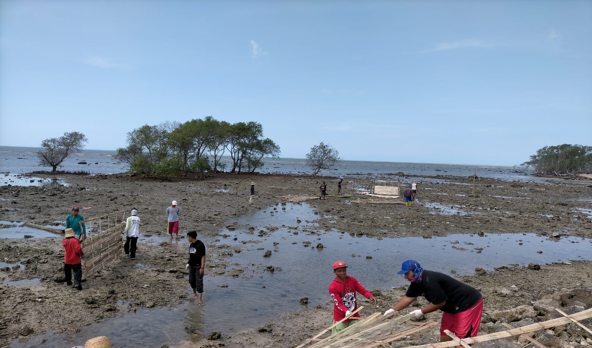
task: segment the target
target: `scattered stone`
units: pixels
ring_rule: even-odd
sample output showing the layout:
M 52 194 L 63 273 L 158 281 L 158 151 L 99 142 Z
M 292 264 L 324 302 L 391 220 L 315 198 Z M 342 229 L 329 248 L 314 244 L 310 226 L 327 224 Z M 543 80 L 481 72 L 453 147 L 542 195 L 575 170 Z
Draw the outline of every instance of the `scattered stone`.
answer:
M 322 243 L 318 243 L 316 247 L 318 249 L 324 249 L 324 245 Z
M 299 301 L 301 305 L 307 305 L 309 303 L 309 299 L 308 297 L 304 297 L 299 300 Z
M 373 259 L 373 257 L 369 255 L 365 257 L 367 258 L 365 259 L 371 260 L 369 259 Z
M 27 336 L 31 335 L 34 331 L 30 326 L 25 326 L 19 329 L 19 335 L 23 336 Z
M 220 332 L 215 332 L 217 331 L 213 332 L 208 336 L 208 340 L 217 340 L 221 339 L 222 336 Z
M 263 333 L 271 333 L 273 330 L 271 326 L 272 325 L 267 325 L 258 329 L 258 332 Z
M 537 270 L 537 271 L 541 269 L 541 266 L 539 264 L 531 263 L 528 265 L 528 269 L 531 270 Z
M 518 321 L 527 318 L 533 318 L 537 316 L 537 312 L 532 306 L 522 305 L 511 309 L 505 310 L 496 311 L 489 313 L 489 317 L 496 322 L 504 322 L 508 323 Z
M 487 274 L 487 271 L 485 269 L 478 267 L 474 269 L 476 270 L 475 271 L 476 275 L 481 276 L 483 276 Z
M 266 270 L 272 273 L 275 272 L 275 267 L 273 266 L 268 266 L 267 265 Z
M 272 251 L 271 250 L 267 250 L 267 252 L 266 250 L 263 256 L 264 257 L 266 258 L 271 257 L 272 253 Z
M 30 239 L 35 237 L 31 235 L 26 235 L 28 234 L 24 235 L 24 239 Z

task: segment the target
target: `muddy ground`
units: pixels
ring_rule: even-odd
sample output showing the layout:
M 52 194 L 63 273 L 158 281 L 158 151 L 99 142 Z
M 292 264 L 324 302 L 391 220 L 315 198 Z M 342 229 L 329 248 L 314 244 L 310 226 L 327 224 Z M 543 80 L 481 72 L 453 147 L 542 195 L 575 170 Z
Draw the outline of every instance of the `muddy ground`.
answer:
M 319 230 L 335 229 L 376 237 L 399 236 L 434 236 L 448 233 L 533 232 L 552 236 L 571 235 L 592 237 L 592 217 L 586 215 L 592 207 L 592 187 L 579 184 L 552 184 L 516 183 L 487 179 L 445 178 L 415 179 L 419 184 L 418 204 L 410 207 L 358 194 L 360 189 L 371 185 L 370 180 L 346 179 L 342 196 L 335 196 L 337 179 L 279 176 L 221 176 L 202 181 L 179 180 L 175 181 L 149 180 L 126 176 L 62 176 L 70 187 L 0 187 L 0 220 L 21 221 L 45 225 L 64 220 L 72 205 L 79 205 L 87 218 L 137 208 L 142 218 L 142 232 L 156 238 L 150 243 L 141 241 L 137 261 L 123 260 L 87 279 L 80 293 L 62 284 L 62 251 L 59 239 L 0 240 L 0 262 L 21 264 L 25 266 L 0 270 L 0 347 L 12 340 L 50 331 L 75 333 L 82 326 L 139 309 L 175 305 L 188 300 L 185 269 L 186 239 L 170 243 L 165 238 L 166 221 L 164 211 L 173 198 L 180 202 L 182 231 L 197 230 L 201 235 L 214 237 L 229 219 L 283 201 L 316 196 L 321 180 L 327 180 L 330 195 L 327 200 L 307 201 L 320 212 Z M 542 271 L 520 270 L 502 270 L 491 275 L 474 277 L 468 279 L 483 290 L 488 308 L 505 309 L 562 291 L 585 291 L 591 287 L 590 262 L 570 265 L 543 266 Z M 221 343 L 231 346 L 242 346 L 248 340 L 247 346 L 288 346 L 327 325 L 327 307 L 292 318 L 283 326 L 271 327 L 271 333 L 248 332 L 231 338 L 223 337 Z M 224 246 L 208 245 L 207 275 L 241 275 L 242 270 L 224 260 L 230 253 Z M 39 278 L 42 282 L 35 286 L 8 286 L 5 281 Z M 504 296 L 493 295 L 496 288 L 516 285 L 520 290 Z M 257 196 L 249 204 L 249 184 L 255 181 Z M 397 292 L 383 294 L 384 302 L 390 302 Z M 430 209 L 428 202 L 444 205 Z M 454 215 L 446 215 L 451 207 Z M 206 342 L 215 346 L 221 342 Z

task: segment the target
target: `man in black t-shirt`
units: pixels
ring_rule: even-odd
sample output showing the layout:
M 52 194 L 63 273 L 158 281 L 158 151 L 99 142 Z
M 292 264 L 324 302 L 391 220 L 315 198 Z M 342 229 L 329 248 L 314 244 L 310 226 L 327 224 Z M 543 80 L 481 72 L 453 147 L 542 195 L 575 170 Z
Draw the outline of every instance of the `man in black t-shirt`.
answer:
M 189 259 L 185 269 L 189 269 L 189 282 L 192 288 L 195 297 L 198 304 L 203 304 L 203 280 L 205 265 L 205 258 L 206 252 L 205 245 L 199 240 L 197 240 L 197 235 L 196 231 L 191 231 L 186 234 L 190 243 L 189 250 Z
M 406 260 L 402 265 L 401 270 L 398 274 L 404 275 L 411 283 L 405 295 L 390 309 L 384 313 L 384 317 L 392 317 L 415 301 L 418 296 L 424 296 L 430 303 L 410 313 L 417 319 L 421 319 L 425 314 L 440 310 L 444 312 L 442 318 L 440 330 L 440 341 L 448 341 L 452 339 L 444 331 L 448 330 L 460 338 L 473 337 L 477 335 L 479 330 L 483 308 L 483 300 L 479 291 L 470 286 L 442 273 L 424 270 L 416 260 Z

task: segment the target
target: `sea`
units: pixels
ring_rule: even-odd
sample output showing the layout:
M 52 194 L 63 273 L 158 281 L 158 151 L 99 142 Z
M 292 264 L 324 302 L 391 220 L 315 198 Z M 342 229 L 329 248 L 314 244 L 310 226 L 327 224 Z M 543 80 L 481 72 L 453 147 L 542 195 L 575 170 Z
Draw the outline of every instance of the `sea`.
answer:
M 509 181 L 541 182 L 546 180 L 532 175 L 525 168 L 514 166 L 465 165 L 457 164 L 412 163 L 396 162 L 352 161 L 342 160 L 329 170 L 322 171 L 320 175 L 339 177 L 350 177 L 400 180 L 406 177 L 423 177 L 452 176 L 465 177 L 474 176 L 492 178 Z M 50 167 L 41 166 L 37 153 L 40 148 L 0 146 L 0 172 L 5 179 L 0 179 L 0 185 L 10 184 L 8 177 L 13 180 L 13 184 L 19 184 L 15 179 L 36 171 L 50 171 Z M 74 172 L 86 172 L 90 174 L 114 174 L 127 172 L 129 168 L 126 163 L 118 161 L 115 157 L 115 151 L 93 150 L 85 150 L 72 155 L 64 161 L 59 170 Z M 264 160 L 264 166 L 257 171 L 266 174 L 280 174 L 307 175 L 313 173 L 307 165 L 305 159 L 283 158 L 276 159 L 269 158 Z M 224 159 L 228 166 L 229 159 Z

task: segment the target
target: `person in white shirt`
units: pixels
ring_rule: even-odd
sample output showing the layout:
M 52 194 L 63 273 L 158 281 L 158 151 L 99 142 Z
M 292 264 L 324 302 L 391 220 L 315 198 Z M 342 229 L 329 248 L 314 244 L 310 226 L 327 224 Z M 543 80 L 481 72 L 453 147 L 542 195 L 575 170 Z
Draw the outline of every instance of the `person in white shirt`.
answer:
M 130 256 L 130 259 L 135 259 L 136 252 L 137 246 L 137 242 L 140 232 L 140 219 L 138 216 L 138 212 L 134 207 L 131 211 L 131 216 L 127 218 L 125 228 L 123 232 L 126 238 L 125 242 L 124 247 L 125 254 Z

